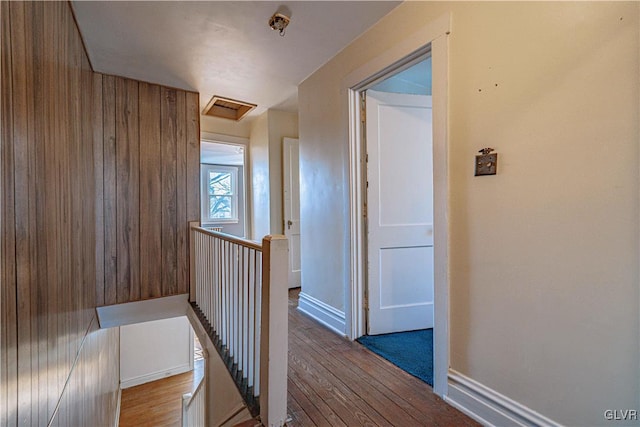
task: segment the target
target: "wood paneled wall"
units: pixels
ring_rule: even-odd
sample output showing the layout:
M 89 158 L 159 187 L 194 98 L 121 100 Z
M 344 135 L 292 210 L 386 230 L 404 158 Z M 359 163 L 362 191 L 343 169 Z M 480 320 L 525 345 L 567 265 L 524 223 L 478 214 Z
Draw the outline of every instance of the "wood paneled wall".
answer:
M 1 116 L 0 179 L 2 269 L 0 288 L 2 306 L 0 359 L 2 376 L 0 387 L 0 425 L 71 425 L 112 425 L 118 386 L 118 331 L 97 331 L 95 314 L 96 290 L 96 226 L 92 107 L 94 103 L 95 80 L 68 2 L 4 2 L 0 3 L 1 41 Z
M 99 329 L 96 318 L 90 328 L 77 359 L 55 413 L 51 422 L 51 426 L 69 427 L 78 426 L 111 427 L 115 425 L 115 419 L 118 401 L 117 396 L 120 374 L 119 368 L 120 348 L 119 328 Z M 99 362 L 99 368 L 96 367 Z
M 109 305 L 179 294 L 188 292 L 188 222 L 199 220 L 199 163 L 200 151 L 198 94 L 118 77 L 96 74 L 94 80 L 96 97 L 101 94 L 102 102 L 94 104 L 94 118 L 97 124 L 94 134 L 98 196 L 98 269 L 96 301 L 98 305 Z

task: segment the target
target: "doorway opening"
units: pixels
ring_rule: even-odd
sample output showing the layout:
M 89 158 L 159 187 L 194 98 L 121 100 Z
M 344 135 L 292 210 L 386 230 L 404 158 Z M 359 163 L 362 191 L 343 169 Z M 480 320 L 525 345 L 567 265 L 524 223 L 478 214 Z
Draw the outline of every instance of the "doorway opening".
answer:
M 245 159 L 247 150 L 245 145 L 214 140 L 206 140 L 202 139 L 201 144 L 201 221 L 202 227 L 245 238 L 247 234 L 246 181 Z
M 450 32 L 450 20 L 447 15 L 442 18 L 427 24 L 420 31 L 420 36 L 398 45 L 384 52 L 347 76 L 343 84 L 349 98 L 350 234 L 350 280 L 345 297 L 347 337 L 354 340 L 366 334 L 368 317 L 364 308 L 370 296 L 366 293 L 369 265 L 369 258 L 367 241 L 370 209 L 367 203 L 367 180 L 366 123 L 363 119 L 366 112 L 366 106 L 362 101 L 362 95 L 387 78 L 397 74 L 430 57 L 432 73 L 432 129 L 433 145 L 432 149 L 433 215 L 432 237 L 433 241 L 433 349 L 433 391 L 441 397 L 446 397 L 448 389 L 449 354 L 448 312 L 449 278 L 449 244 L 448 213 L 449 187 L 447 154 L 448 148 L 448 38 Z
M 296 138 L 285 138 L 283 140 L 283 181 L 284 233 L 289 241 L 289 260 L 288 289 L 301 288 L 301 268 L 300 215 L 300 183 L 299 160 L 299 140 Z
M 433 387 L 434 272 L 433 255 L 433 156 L 431 80 L 431 55 L 427 52 L 364 90 L 360 91 L 362 111 L 362 143 L 365 154 L 364 171 L 366 182 L 364 187 L 366 272 L 364 307 L 365 311 L 366 335 L 358 339 L 361 344 Z

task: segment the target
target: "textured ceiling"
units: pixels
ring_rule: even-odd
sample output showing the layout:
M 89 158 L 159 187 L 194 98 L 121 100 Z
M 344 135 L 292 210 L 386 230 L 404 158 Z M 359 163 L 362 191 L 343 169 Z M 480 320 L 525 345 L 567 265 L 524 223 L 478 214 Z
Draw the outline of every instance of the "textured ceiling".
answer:
M 258 104 L 252 115 L 258 115 L 270 107 L 290 111 L 297 111 L 297 85 L 401 2 L 369 1 L 307 1 L 286 3 L 237 1 L 209 2 L 126 2 L 74 1 L 73 6 L 93 67 L 97 71 L 199 92 L 202 108 L 214 94 Z M 284 38 L 269 28 L 267 21 L 275 11 L 286 11 L 292 18 Z

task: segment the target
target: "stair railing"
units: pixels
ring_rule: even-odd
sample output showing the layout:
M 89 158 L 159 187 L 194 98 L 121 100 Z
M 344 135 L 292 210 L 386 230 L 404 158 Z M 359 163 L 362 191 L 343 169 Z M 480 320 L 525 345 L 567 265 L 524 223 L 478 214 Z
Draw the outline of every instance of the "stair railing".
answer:
M 288 335 L 287 313 L 288 295 L 288 242 L 285 236 L 267 236 L 259 243 L 192 225 L 190 233 L 191 257 L 191 278 L 190 303 L 228 369 L 253 416 L 259 416 L 264 426 L 282 426 L 286 422 Z

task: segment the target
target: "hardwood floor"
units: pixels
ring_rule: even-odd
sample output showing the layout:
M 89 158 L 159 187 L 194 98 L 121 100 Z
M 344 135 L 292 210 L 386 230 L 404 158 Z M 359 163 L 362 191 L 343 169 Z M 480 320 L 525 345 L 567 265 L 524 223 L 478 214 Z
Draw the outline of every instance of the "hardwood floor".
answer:
M 292 419 L 287 426 L 404 426 L 478 426 L 478 424 L 433 394 L 431 387 L 368 350 L 360 344 L 341 338 L 297 310 L 299 289 L 289 292 L 289 363 L 288 386 L 288 412 Z M 192 390 L 193 384 L 192 373 L 188 373 L 123 390 L 120 426 L 179 426 L 181 417 L 181 395 Z
M 204 361 L 197 361 L 194 371 L 181 374 L 122 390 L 120 422 L 119 427 L 158 427 L 181 426 L 182 408 L 182 395 L 193 391 L 203 374 Z
M 433 393 L 431 387 L 368 350 L 360 344 L 343 339 L 296 310 L 299 290 L 291 290 L 289 296 L 289 358 L 288 403 L 289 414 L 292 418 L 290 426 L 479 426 L 476 422 L 449 405 Z

